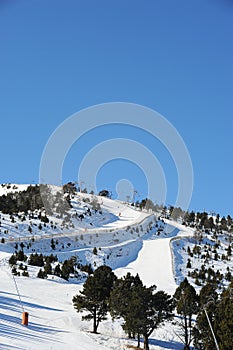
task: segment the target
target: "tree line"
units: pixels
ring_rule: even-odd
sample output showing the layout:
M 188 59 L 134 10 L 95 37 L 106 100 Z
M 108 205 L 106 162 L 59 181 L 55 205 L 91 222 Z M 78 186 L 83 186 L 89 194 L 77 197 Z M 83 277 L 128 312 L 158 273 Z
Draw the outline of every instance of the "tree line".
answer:
M 93 322 L 93 333 L 97 333 L 100 322 L 104 321 L 109 313 L 113 319 L 119 318 L 123 319 L 122 327 L 129 337 L 137 339 L 137 347 L 140 348 L 141 336 L 143 337 L 143 349 L 149 350 L 149 338 L 155 329 L 159 327 L 166 321 L 174 319 L 179 331 L 177 335 L 183 344 L 185 350 L 190 350 L 192 344 L 199 350 L 213 350 L 215 345 L 212 333 L 209 324 L 210 321 L 216 336 L 220 350 L 232 350 L 233 338 L 233 298 L 231 292 L 233 286 L 233 282 L 219 295 L 217 292 L 217 285 L 208 283 L 203 287 L 198 295 L 194 287 L 185 278 L 177 288 L 173 297 L 162 291 L 157 291 L 156 286 L 147 287 L 143 285 L 139 275 L 133 276 L 129 273 L 125 276 L 121 278 L 117 278 L 109 266 L 99 266 L 87 279 L 83 286 L 83 290 L 78 294 L 73 297 L 73 304 L 77 312 L 86 312 L 82 319 Z M 180 317 L 175 316 L 175 311 Z M 209 322 L 206 316 L 209 314 Z M 196 315 L 196 320 L 194 321 L 194 315 Z
M 26 213 L 29 211 L 34 211 L 38 209 L 42 209 L 47 208 L 47 214 L 51 216 L 52 212 L 49 208 L 58 213 L 65 213 L 72 207 L 70 201 L 70 196 L 73 192 L 75 188 L 68 184 L 64 185 L 62 191 L 57 191 L 55 195 L 51 192 L 50 186 L 42 184 L 33 186 L 32 185 L 28 186 L 26 190 L 18 192 L 10 192 L 5 195 L 0 196 L 0 211 L 5 214 L 12 214 L 22 212 Z
M 71 256 L 70 258 L 58 263 L 57 255 L 49 254 L 51 255 L 45 255 L 36 253 L 32 254 L 28 257 L 24 252 L 22 248 L 18 251 L 14 252 L 9 259 L 9 263 L 13 275 L 20 276 L 21 274 L 19 270 L 25 271 L 21 275 L 25 277 L 29 277 L 28 268 L 27 264 L 31 266 L 41 267 L 40 268 L 37 274 L 38 278 L 46 279 L 49 275 L 53 275 L 61 278 L 69 282 L 70 277 L 78 278 L 82 278 L 82 272 L 89 275 L 93 274 L 93 270 L 90 264 L 83 265 L 78 261 L 76 256 Z

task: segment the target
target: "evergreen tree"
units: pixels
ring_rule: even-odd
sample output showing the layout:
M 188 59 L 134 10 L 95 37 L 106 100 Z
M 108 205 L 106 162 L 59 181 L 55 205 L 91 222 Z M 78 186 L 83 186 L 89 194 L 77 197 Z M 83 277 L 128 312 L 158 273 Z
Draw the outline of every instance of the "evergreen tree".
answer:
M 61 278 L 62 278 L 68 281 L 70 276 L 70 274 L 72 271 L 71 267 L 68 262 L 69 261 L 65 260 L 62 266 L 61 271 Z
M 91 266 L 91 264 L 87 264 L 85 265 L 81 265 L 80 268 L 81 271 L 88 273 L 88 275 L 89 275 L 93 274 L 93 270 Z
M 9 259 L 9 263 L 11 266 L 16 265 L 17 261 L 17 257 L 13 254 Z
M 45 265 L 44 264 L 43 255 L 42 254 L 38 255 L 36 252 L 35 254 L 31 254 L 29 258 L 28 264 L 33 266 L 37 266 L 41 267 Z
M 23 271 L 22 274 L 23 277 L 29 277 L 29 273 L 27 271 Z
M 215 226 L 214 222 L 213 217 L 209 217 L 204 223 L 204 227 L 206 228 L 210 228 L 211 230 L 216 227 Z
M 54 251 L 55 250 L 55 246 L 56 248 L 54 241 L 52 237 L 51 242 L 51 247 Z
M 216 313 L 215 330 L 220 350 L 232 350 L 233 340 L 233 296 L 232 292 L 233 288 L 233 282 L 229 285 L 228 289 L 223 292 L 221 296 L 220 302 L 218 303 Z
M 194 333 L 195 333 L 194 345 L 195 345 L 197 349 L 202 349 L 211 350 L 215 348 L 215 345 L 212 333 L 209 324 L 210 320 L 212 326 L 214 326 L 215 317 L 216 311 L 216 304 L 218 299 L 218 295 L 216 291 L 217 285 L 209 282 L 204 286 L 203 286 L 200 292 L 199 299 L 199 310 L 195 329 Z M 209 320 L 207 319 L 206 313 L 208 314 Z
M 223 216 L 221 220 L 221 229 L 227 231 L 227 221 L 225 217 Z
M 227 255 L 230 257 L 232 255 L 232 251 L 230 243 L 227 249 Z
M 166 320 L 170 320 L 174 317 L 172 312 L 174 308 L 173 300 L 172 300 L 171 296 L 167 294 L 163 291 L 159 291 L 154 294 L 155 287 L 153 286 L 148 288 L 144 287 L 144 290 L 141 296 L 142 316 L 141 320 L 142 328 L 143 332 L 142 332 L 144 339 L 144 349 L 149 350 L 149 338 L 153 331 L 159 327 Z
M 62 273 L 60 266 L 60 264 L 59 264 L 55 266 L 54 271 L 54 275 L 59 276 L 57 277 L 61 277 Z
M 18 254 L 17 252 L 16 255 L 17 260 L 22 261 L 26 261 L 27 260 L 27 256 L 24 254 L 23 250 L 19 250 Z
M 197 327 L 195 341 L 195 347 L 200 350 L 204 349 L 206 350 L 210 350 L 214 349 L 216 345 L 208 323 L 207 318 L 203 310 L 204 306 L 205 307 L 215 335 L 216 339 L 218 345 L 220 350 L 232 350 L 233 338 L 233 300 L 232 293 L 233 281 L 229 286 L 220 296 L 220 300 L 218 300 L 218 296 L 215 290 L 216 287 L 209 284 L 204 287 L 201 291 L 200 296 L 200 310 L 197 319 Z M 211 296 L 212 300 L 211 303 L 209 296 Z
M 11 271 L 13 275 L 17 276 L 17 270 L 15 266 L 14 265 Z
M 191 267 L 191 262 L 189 258 L 186 266 L 186 268 L 190 269 L 192 266 Z
M 195 222 L 196 216 L 194 212 L 193 211 L 189 213 L 188 210 L 184 215 L 184 223 L 186 223 L 190 225 L 190 224 L 194 224 Z
M 176 303 L 177 313 L 182 315 L 181 323 L 179 324 L 181 328 L 181 337 L 185 346 L 184 349 L 186 350 L 190 350 L 190 345 L 192 341 L 193 337 L 193 329 L 192 316 L 197 313 L 198 307 L 198 297 L 194 288 L 188 282 L 187 278 L 185 278 L 175 292 L 174 297 Z
M 105 320 L 108 310 L 110 292 L 112 291 L 114 283 L 116 278 L 110 267 L 106 266 L 101 266 L 94 271 L 93 275 L 89 276 L 83 286 L 83 290 L 77 295 L 73 297 L 73 303 L 75 308 L 77 312 L 88 311 L 87 315 L 82 317 L 83 320 L 93 320 L 93 333 L 97 333 L 98 327 L 101 321 Z
M 123 328 L 129 334 L 138 335 L 138 348 L 140 345 L 140 334 L 143 335 L 144 341 L 144 349 L 149 350 L 149 337 L 156 328 L 166 320 L 173 318 L 172 312 L 174 307 L 171 297 L 162 291 L 155 292 L 156 287 L 152 286 L 148 288 L 143 285 L 138 275 L 133 278 L 129 273 L 126 276 L 116 282 L 116 286 L 111 294 L 110 301 L 110 310 L 113 317 L 123 317 L 124 321 Z
M 125 322 L 123 325 L 123 329 L 127 332 L 130 338 L 137 333 L 138 336 L 138 347 L 140 347 L 140 337 L 141 331 L 140 318 L 141 316 L 140 303 L 136 302 L 139 300 L 136 297 L 140 288 L 143 288 L 143 284 L 138 275 L 133 276 L 128 272 L 126 276 L 116 281 L 115 286 L 111 294 L 110 299 L 110 312 L 113 318 L 117 318 L 120 317 L 124 318 Z
M 47 276 L 45 272 L 41 269 L 40 269 L 37 275 L 37 277 L 43 279 L 47 278 Z
M 47 262 L 51 263 L 59 261 L 58 260 L 57 255 L 50 254 L 50 255 L 44 257 L 45 262 L 47 263 Z
M 52 272 L 52 267 L 50 263 L 48 262 L 47 261 L 44 267 L 44 271 L 46 275 L 50 274 L 51 276 Z
M 70 276 L 70 274 L 75 272 L 75 270 L 74 268 L 76 264 L 76 257 L 72 257 L 69 259 L 64 261 L 64 262 L 61 269 L 61 277 L 65 279 L 66 280 L 68 280 Z
M 41 215 L 40 218 L 41 222 L 48 223 L 49 223 L 49 220 L 47 216 L 45 215 Z

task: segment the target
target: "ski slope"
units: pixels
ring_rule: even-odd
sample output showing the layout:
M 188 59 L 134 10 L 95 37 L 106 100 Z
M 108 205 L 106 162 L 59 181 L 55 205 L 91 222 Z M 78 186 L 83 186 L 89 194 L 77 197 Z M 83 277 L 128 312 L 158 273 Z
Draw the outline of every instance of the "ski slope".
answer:
M 171 248 L 171 240 L 175 238 L 181 237 L 192 236 L 194 232 L 189 228 L 185 228 L 175 222 L 172 222 L 168 220 L 165 220 L 168 226 L 167 227 L 168 233 L 170 233 L 170 237 L 166 238 L 160 238 L 153 240 L 151 239 L 143 241 L 143 246 L 139 254 L 137 259 L 123 268 L 117 269 L 115 271 L 116 275 L 119 277 L 125 276 L 127 272 L 129 272 L 134 275 L 138 273 L 143 282 L 147 286 L 156 285 L 158 289 L 163 290 L 172 295 L 173 295 L 177 287 L 176 282 L 174 278 L 173 261 L 173 254 Z
M 72 297 L 82 289 L 82 284 L 72 283 L 64 281 L 55 277 L 44 280 L 33 277 L 15 277 L 21 295 L 24 311 L 29 312 L 29 327 L 21 326 L 21 318 L 22 310 L 7 261 L 10 254 L 2 250 L 0 245 L 0 316 L 1 320 L 0 349 L 5 350 L 11 349 L 28 350 L 34 349 L 45 350 L 57 350 L 64 349 L 87 350 L 126 349 L 126 345 L 135 345 L 135 341 L 127 339 L 120 325 L 120 321 L 114 322 L 110 319 L 102 323 L 99 328 L 100 334 L 95 335 L 90 332 L 92 328 L 91 322 L 81 322 L 81 315 L 74 310 L 72 303 Z M 120 263 L 121 267 L 114 270 L 117 276 L 122 276 L 129 272 L 133 274 L 139 273 L 140 277 L 146 285 L 156 284 L 158 288 L 172 294 L 176 287 L 173 272 L 170 242 L 173 237 L 191 234 L 189 229 L 185 230 L 176 223 L 168 222 L 165 234 L 160 236 L 148 234 L 143 237 L 134 236 L 128 231 L 124 231 L 124 227 L 142 224 L 150 219 L 150 214 L 135 210 L 120 202 L 102 198 L 102 208 L 118 219 L 97 228 L 99 232 L 103 231 L 103 235 L 98 236 L 100 246 L 108 245 L 100 251 L 104 254 L 116 251 L 121 252 Z M 182 346 L 174 333 L 174 326 L 168 324 L 157 330 L 151 337 L 150 346 L 151 350 L 181 350 Z M 109 245 L 109 235 L 112 230 L 122 230 L 122 241 Z M 113 266 L 115 257 L 113 253 L 111 260 Z
M 48 224 L 40 229 L 39 226 L 41 222 L 38 217 L 40 210 L 34 210 L 32 217 L 19 212 L 21 219 L 16 214 L 13 221 L 11 215 L 1 213 L 1 225 L 0 238 L 4 238 L 8 242 L 16 241 L 20 239 L 31 239 L 33 237 L 37 240 L 41 238 L 45 239 L 46 237 L 64 235 L 73 235 L 100 233 L 107 233 L 127 228 L 142 222 L 151 215 L 119 201 L 116 201 L 103 197 L 82 193 L 73 194 L 71 202 L 72 206 L 69 212 L 69 220 L 65 221 L 65 215 L 60 216 L 55 212 L 51 215 L 47 215 L 49 220 Z M 0 196 L 12 193 L 26 191 L 29 185 L 7 184 L 0 184 Z M 62 187 L 54 186 L 48 186 L 55 197 L 57 192 L 63 193 Z M 100 206 L 101 210 L 93 210 L 92 204 L 95 200 Z M 84 220 L 78 217 L 84 215 Z M 90 215 L 86 212 L 90 210 Z M 29 228 L 31 228 L 31 232 L 28 232 Z
M 155 284 L 160 289 L 164 290 L 169 293 L 173 294 L 177 286 L 174 280 L 172 268 L 172 260 L 169 243 L 170 243 L 170 238 L 160 238 L 162 239 L 143 241 L 143 247 L 140 252 L 137 259 L 124 268 L 117 269 L 115 272 L 118 277 L 122 277 L 128 272 L 135 275 L 137 272 L 146 286 L 150 286 Z
M 72 303 L 72 298 L 82 287 L 81 285 L 66 283 L 68 282 L 59 283 L 53 280 L 41 280 L 37 278 L 30 278 L 16 277 L 17 283 L 21 296 L 25 311 L 29 312 L 29 326 L 25 327 L 20 324 L 22 311 L 15 288 L 13 279 L 6 265 L 1 265 L 0 270 L 1 287 L 0 298 L 0 310 L 1 318 L 0 349 L 20 349 L 22 350 L 33 349 L 45 350 L 50 349 L 63 349 L 67 348 L 80 350 L 83 349 L 91 350 L 118 349 L 125 349 L 125 344 L 135 344 L 127 339 L 122 330 L 118 322 L 112 323 L 111 320 L 103 322 L 100 326 L 99 330 L 101 334 L 95 336 L 89 332 L 92 328 L 91 322 L 81 322 L 81 315 L 74 310 Z M 154 268 L 161 257 L 165 260 L 170 256 L 169 239 L 148 240 L 144 242 L 143 247 L 134 263 L 130 264 L 123 269 L 115 271 L 118 276 L 122 275 L 126 272 L 137 273 L 137 271 L 146 285 L 156 284 L 159 289 L 164 289 L 169 292 L 173 292 L 176 284 L 172 280 L 172 271 L 169 265 L 170 259 L 158 268 Z M 164 349 L 182 349 L 181 345 L 168 324 L 166 327 L 158 330 L 152 340 L 151 349 L 161 350 Z M 4 255 L 1 254 L 1 258 L 7 257 Z M 157 252 L 162 253 L 157 256 Z M 166 347 L 169 343 L 171 347 Z M 162 241 L 166 244 L 161 245 Z

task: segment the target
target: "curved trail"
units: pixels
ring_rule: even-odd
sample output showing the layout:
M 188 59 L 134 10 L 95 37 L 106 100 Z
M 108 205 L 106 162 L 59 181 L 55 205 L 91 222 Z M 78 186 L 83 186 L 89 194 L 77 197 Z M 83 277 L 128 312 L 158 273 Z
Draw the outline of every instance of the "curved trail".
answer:
M 175 237 L 163 238 L 152 240 L 147 240 L 143 242 L 143 246 L 141 250 L 138 255 L 138 258 L 127 266 L 123 268 L 117 269 L 115 272 L 118 277 L 122 277 L 128 272 L 134 275 L 138 273 L 143 282 L 147 286 L 156 285 L 158 290 L 163 290 L 170 294 L 174 294 L 175 290 L 177 287 L 174 276 L 173 261 L 173 256 L 170 244 L 172 240 L 177 239 L 188 237 L 192 236 L 193 232 L 190 228 L 186 228 L 174 222 L 174 226 L 179 230 Z
M 143 246 L 138 256 L 137 260 L 131 263 L 126 267 L 116 270 L 115 272 L 120 278 L 128 272 L 134 274 L 138 273 L 143 282 L 146 286 L 150 286 L 155 284 L 159 290 L 161 289 L 171 294 L 173 294 L 176 287 L 173 274 L 172 265 L 172 257 L 171 257 L 169 244 L 170 242 L 170 238 L 161 238 L 161 239 L 145 241 L 143 242 Z

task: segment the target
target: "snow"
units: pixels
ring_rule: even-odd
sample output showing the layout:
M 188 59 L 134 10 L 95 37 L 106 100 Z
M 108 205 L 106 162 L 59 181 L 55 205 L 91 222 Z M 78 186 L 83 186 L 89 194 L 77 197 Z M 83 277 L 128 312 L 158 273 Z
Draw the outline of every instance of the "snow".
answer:
M 3 238 L 7 241 L 15 242 L 21 238 L 30 240 L 31 238 L 38 239 L 43 238 L 43 239 L 61 235 L 76 236 L 81 234 L 90 235 L 98 233 L 108 233 L 131 227 L 141 224 L 147 218 L 151 216 L 149 213 L 137 210 L 119 201 L 114 201 L 107 198 L 81 193 L 79 193 L 72 198 L 71 203 L 73 207 L 70 211 L 70 217 L 67 222 L 65 217 L 60 217 L 55 213 L 49 217 L 49 222 L 40 229 L 39 225 L 41 222 L 38 218 L 39 211 L 36 210 L 30 217 L 21 212 L 18 216 L 14 216 L 14 222 L 9 214 L 1 214 L 1 219 L 0 238 Z M 5 184 L 7 185 L 0 185 L 0 196 L 7 193 L 23 191 L 30 185 Z M 97 201 L 101 205 L 101 210 L 93 211 L 92 204 L 93 200 Z M 51 192 L 54 193 L 61 191 L 62 187 L 50 186 Z M 85 220 L 79 218 L 79 215 L 85 215 Z M 91 211 L 90 216 L 87 210 Z M 28 232 L 31 227 L 32 232 Z
M 173 254 L 171 250 L 171 243 L 172 239 L 182 237 L 193 234 L 193 230 L 189 229 L 184 230 L 184 227 L 174 222 L 172 226 L 170 221 L 166 220 L 165 232 L 170 236 L 168 237 L 159 238 L 157 236 L 148 240 L 143 241 L 143 246 L 139 254 L 137 259 L 125 267 L 115 271 L 118 277 L 122 277 L 128 272 L 134 275 L 138 273 L 143 282 L 147 286 L 156 285 L 158 289 L 163 290 L 172 295 L 173 295 L 177 287 L 177 284 L 174 278 L 173 261 Z
M 138 273 L 140 277 L 146 286 L 156 285 L 161 289 L 171 294 L 173 294 L 177 286 L 174 280 L 172 268 L 171 256 L 169 244 L 170 242 L 170 238 L 162 238 L 157 240 L 151 241 L 143 241 L 143 247 L 140 252 L 137 259 L 131 263 L 126 267 L 116 270 L 116 275 L 119 277 L 125 276 L 127 272 L 129 272 L 134 275 Z M 166 270 L 166 277 L 165 279 L 164 272 Z
M 17 284 L 19 289 L 25 311 L 29 312 L 29 323 L 28 327 L 20 325 L 22 311 L 15 288 L 13 279 L 6 264 L 3 264 L 8 253 L 1 253 L 0 258 L 2 263 L 0 270 L 0 277 L 4 284 L 4 288 L 1 288 L 0 297 L 1 330 L 0 337 L 0 349 L 20 349 L 24 350 L 31 349 L 62 349 L 67 348 L 80 350 L 83 349 L 91 350 L 118 349 L 125 349 L 126 344 L 134 344 L 134 342 L 127 339 L 118 320 L 113 323 L 110 319 L 100 324 L 99 330 L 100 334 L 96 335 L 90 333 L 91 327 L 90 323 L 81 321 L 81 315 L 74 310 L 72 303 L 72 298 L 83 286 L 66 282 L 62 283 L 52 280 L 41 280 L 37 278 L 30 278 L 16 277 Z M 151 349 L 182 349 L 170 327 L 172 326 L 169 325 L 156 331 L 156 338 L 152 336 L 151 345 Z
M 229 243 L 226 242 L 226 236 L 224 239 L 223 236 L 218 237 L 218 241 L 221 243 L 217 249 L 217 251 L 219 258 L 215 260 L 213 252 L 209 251 L 211 258 L 207 261 L 202 255 L 207 252 L 207 248 L 210 247 L 214 248 L 216 242 L 212 240 L 211 235 L 207 233 L 201 242 L 196 242 L 192 237 L 188 236 L 184 240 L 184 237 L 177 237 L 177 239 L 172 242 L 172 249 L 174 256 L 174 265 L 175 267 L 174 274 L 178 283 L 182 281 L 184 275 L 188 276 L 188 271 L 192 272 L 195 270 L 200 270 L 202 265 L 206 269 L 211 268 L 215 271 L 219 270 L 222 275 L 226 274 L 228 268 L 233 273 L 233 257 L 228 257 L 228 260 L 222 260 L 222 255 L 227 255 L 226 251 Z M 188 246 L 192 250 L 196 244 L 201 247 L 201 252 L 200 256 L 197 255 L 191 258 L 187 252 Z M 194 278 L 189 278 L 189 282 L 193 284 L 196 289 L 201 289 L 194 282 Z M 191 268 L 187 270 L 186 266 L 189 258 L 191 262 Z M 225 280 L 223 284 L 226 288 L 229 283 Z
M 100 334 L 96 335 L 90 333 L 91 323 L 81 321 L 81 315 L 75 312 L 71 302 L 72 298 L 82 287 L 66 283 L 61 284 L 55 282 L 36 279 L 20 278 L 16 278 L 18 287 L 20 291 L 25 311 L 29 312 L 29 323 L 28 327 L 22 326 L 20 322 L 22 311 L 14 288 L 14 284 L 11 276 L 7 273 L 1 270 L 1 278 L 4 278 L 4 291 L 1 291 L 0 296 L 1 329 L 0 338 L 0 349 L 45 350 L 49 349 L 58 350 L 67 348 L 81 350 L 125 349 L 126 344 L 135 344 L 127 339 L 118 321 L 113 323 L 109 320 L 102 323 L 99 328 Z M 173 342 L 171 330 L 169 326 L 156 332 L 156 338 L 152 337 L 151 344 L 151 349 L 181 349 L 180 345 L 177 341 Z M 172 347 L 168 347 L 170 343 Z
M 167 220 L 161 221 L 152 213 L 144 212 L 131 207 L 127 204 L 102 197 L 98 197 L 102 210 L 102 214 L 97 214 L 76 223 L 74 229 L 70 228 L 61 232 L 61 223 L 56 217 L 57 227 L 56 231 L 47 225 L 41 232 L 35 226 L 38 222 L 37 218 L 31 219 L 36 239 L 31 248 L 25 247 L 25 253 L 29 254 L 31 249 L 47 254 L 56 253 L 60 262 L 72 255 L 77 255 L 82 262 L 98 266 L 105 263 L 113 268 L 117 276 L 122 276 L 129 272 L 133 274 L 139 273 L 142 280 L 147 286 L 155 284 L 158 290 L 164 290 L 172 295 L 177 287 L 174 277 L 173 254 L 171 247 L 174 239 L 192 235 L 193 231 L 175 222 Z M 72 304 L 72 299 L 82 288 L 82 282 L 68 282 L 52 276 L 46 280 L 35 278 L 36 274 L 29 269 L 30 277 L 15 277 L 20 293 L 25 311 L 29 312 L 29 327 L 21 326 L 21 307 L 7 260 L 14 250 L 15 243 L 8 242 L 0 245 L 0 278 L 1 282 L 0 297 L 0 314 L 1 320 L 0 349 L 6 350 L 15 349 L 26 350 L 37 349 L 42 350 L 46 349 L 57 350 L 67 348 L 81 350 L 127 349 L 127 345 L 136 345 L 135 341 L 127 338 L 120 325 L 120 320 L 112 322 L 110 318 L 100 324 L 99 329 L 100 334 L 95 335 L 91 333 L 92 324 L 81 320 L 82 315 L 76 312 Z M 150 339 L 150 350 L 181 350 L 183 346 L 175 334 L 174 325 L 168 323 L 154 332 Z M 7 215 L 2 215 L 4 228 L 9 230 L 8 234 L 0 233 L 7 239 L 7 235 L 16 240 L 28 239 L 28 219 L 20 226 L 18 221 L 12 223 Z M 87 198 L 92 199 L 92 195 L 80 193 L 73 199 L 74 209 L 81 213 L 90 205 L 82 201 Z M 59 240 L 55 252 L 51 248 L 50 241 L 52 237 Z M 92 253 L 94 245 L 98 248 L 97 256 Z M 23 187 L 17 186 L 24 190 L 27 186 Z M 89 227 L 90 219 L 93 225 Z

